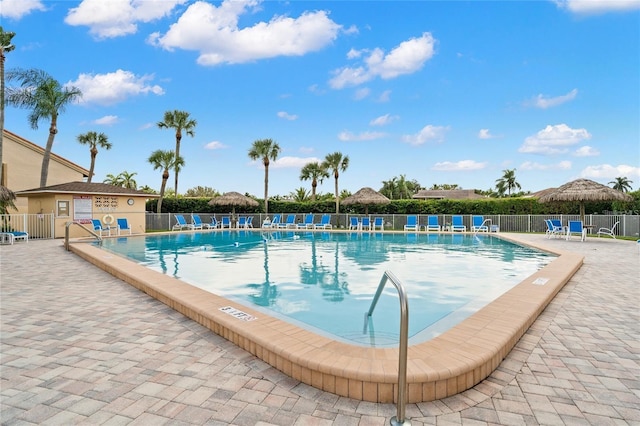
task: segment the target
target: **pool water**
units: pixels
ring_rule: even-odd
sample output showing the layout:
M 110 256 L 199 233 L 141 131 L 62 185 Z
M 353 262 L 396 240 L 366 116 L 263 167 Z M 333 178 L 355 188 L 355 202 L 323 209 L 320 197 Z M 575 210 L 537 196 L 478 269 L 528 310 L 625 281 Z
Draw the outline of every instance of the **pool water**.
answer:
M 446 331 L 543 267 L 557 256 L 514 244 L 491 235 L 452 234 L 307 232 L 232 231 L 195 232 L 127 238 L 105 239 L 101 245 L 105 249 L 131 259 L 161 273 L 175 277 L 197 287 L 335 339 L 365 346 L 397 346 L 399 330 L 399 304 L 397 290 L 388 282 L 366 330 L 363 321 L 385 270 L 391 271 L 404 285 L 409 302 L 409 337 L 412 344 L 428 340 Z

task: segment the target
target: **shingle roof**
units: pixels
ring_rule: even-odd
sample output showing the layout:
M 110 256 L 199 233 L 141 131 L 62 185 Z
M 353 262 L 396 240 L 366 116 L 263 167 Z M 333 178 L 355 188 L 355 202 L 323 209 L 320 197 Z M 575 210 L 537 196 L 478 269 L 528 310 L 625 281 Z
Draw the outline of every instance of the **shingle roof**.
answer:
M 65 183 L 15 192 L 19 196 L 38 195 L 48 193 L 75 193 L 79 194 L 112 195 L 112 194 L 138 196 L 143 196 L 147 198 L 157 198 L 160 196 L 156 194 L 151 194 L 138 190 L 131 189 L 103 183 L 71 182 Z

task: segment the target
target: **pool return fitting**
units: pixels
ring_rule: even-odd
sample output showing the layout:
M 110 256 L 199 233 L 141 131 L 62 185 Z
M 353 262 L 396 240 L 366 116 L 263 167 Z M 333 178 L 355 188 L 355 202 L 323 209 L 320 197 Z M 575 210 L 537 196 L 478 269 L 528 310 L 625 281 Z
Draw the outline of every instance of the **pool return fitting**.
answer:
M 391 271 L 385 271 L 382 277 L 369 309 L 365 314 L 364 323 L 364 334 L 368 327 L 369 320 L 372 315 L 381 294 L 387 281 L 390 280 L 398 292 L 400 304 L 400 325 L 399 348 L 398 390 L 397 401 L 397 415 L 391 418 L 390 423 L 393 426 L 411 426 L 411 421 L 405 418 L 406 401 L 408 392 L 407 381 L 407 364 L 408 342 L 408 316 L 409 314 L 408 301 L 404 287 Z

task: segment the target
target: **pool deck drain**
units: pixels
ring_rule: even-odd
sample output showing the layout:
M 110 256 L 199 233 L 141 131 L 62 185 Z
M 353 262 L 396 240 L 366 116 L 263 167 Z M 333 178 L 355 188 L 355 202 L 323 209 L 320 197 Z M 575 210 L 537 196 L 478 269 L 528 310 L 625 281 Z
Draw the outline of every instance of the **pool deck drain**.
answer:
M 392 404 L 363 402 L 314 389 L 288 377 L 221 338 L 62 249 L 60 241 L 35 241 L 0 248 L 2 312 L 2 424 L 70 423 L 79 421 L 88 424 L 266 424 L 384 424 L 396 411 Z M 407 414 L 414 424 L 442 422 L 462 423 L 473 420 L 495 424 L 634 423 L 640 422 L 639 405 L 638 285 L 639 259 L 635 243 L 589 238 L 587 242 L 547 240 L 541 235 L 518 235 L 518 239 L 585 256 L 585 263 L 518 342 L 506 358 L 490 376 L 471 389 L 451 397 L 408 405 Z

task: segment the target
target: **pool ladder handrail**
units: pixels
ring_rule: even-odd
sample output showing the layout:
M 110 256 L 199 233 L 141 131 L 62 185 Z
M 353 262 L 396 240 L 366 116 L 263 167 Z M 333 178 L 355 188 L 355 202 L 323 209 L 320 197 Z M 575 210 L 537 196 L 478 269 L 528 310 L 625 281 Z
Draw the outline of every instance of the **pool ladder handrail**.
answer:
M 488 218 L 486 219 L 484 219 L 480 226 L 476 228 L 473 235 L 476 236 L 478 233 L 480 228 L 482 228 L 487 223 L 491 224 L 492 223 L 492 219 Z M 490 226 L 492 225 L 487 225 L 487 228 L 490 232 Z
M 92 230 L 88 228 L 79 222 L 71 221 L 65 224 L 65 233 L 64 246 L 66 250 L 66 251 L 70 251 L 69 242 L 69 229 L 71 225 L 77 225 L 89 232 L 92 235 L 101 243 L 102 243 L 102 237 Z
M 364 330 L 366 331 L 369 319 L 372 315 L 381 294 L 388 280 L 390 280 L 398 292 L 400 304 L 400 321 L 399 354 L 398 386 L 397 407 L 397 415 L 390 420 L 390 424 L 394 426 L 403 425 L 411 425 L 410 420 L 405 419 L 406 403 L 408 390 L 407 385 L 407 364 L 408 342 L 408 316 L 409 314 L 408 301 L 404 287 L 391 271 L 385 271 L 382 277 L 371 305 L 369 309 L 365 314 L 365 321 Z

